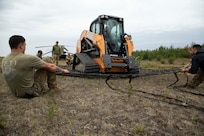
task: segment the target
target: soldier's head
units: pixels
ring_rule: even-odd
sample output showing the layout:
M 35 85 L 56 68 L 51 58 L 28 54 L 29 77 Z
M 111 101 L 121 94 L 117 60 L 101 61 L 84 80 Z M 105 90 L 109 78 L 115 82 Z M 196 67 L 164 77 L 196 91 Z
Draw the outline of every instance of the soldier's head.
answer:
M 38 50 L 37 55 L 39 58 L 42 58 L 42 54 L 43 54 L 42 50 Z
M 26 48 L 25 38 L 22 36 L 18 35 L 14 35 L 10 37 L 9 42 L 9 43 L 11 50 L 13 49 L 17 49 L 21 52 L 24 53 Z
M 197 52 L 201 47 L 201 45 L 200 44 L 197 44 L 193 45 L 192 49 L 192 53 L 194 54 L 198 53 Z
M 58 45 L 58 43 L 60 42 L 56 41 L 56 45 Z

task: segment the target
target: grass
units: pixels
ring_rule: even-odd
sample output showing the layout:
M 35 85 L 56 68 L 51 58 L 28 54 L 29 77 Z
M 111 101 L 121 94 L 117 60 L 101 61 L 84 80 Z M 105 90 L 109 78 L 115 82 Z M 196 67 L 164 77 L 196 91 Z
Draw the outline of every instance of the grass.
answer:
M 139 134 L 146 132 L 145 131 L 145 125 L 140 121 L 136 128 L 136 133 Z
M 132 96 L 134 93 L 133 89 L 133 85 L 130 83 L 129 83 L 128 96 L 129 99 L 131 95 Z
M 52 90 L 47 93 L 49 97 L 54 97 L 54 93 L 55 94 L 53 90 Z
M 48 115 L 49 119 L 53 119 L 54 116 L 55 118 L 56 114 L 56 105 L 54 104 L 50 104 L 49 107 L 48 111 Z
M 136 125 L 131 125 L 130 127 L 132 130 L 133 135 L 139 135 L 145 133 L 145 126 L 143 122 L 142 121 L 138 121 L 140 122 Z
M 142 68 L 159 69 L 165 69 L 182 67 L 183 65 L 188 63 L 189 61 L 189 59 L 177 59 L 175 60 L 172 58 L 173 59 L 169 58 L 171 59 L 166 60 L 168 59 L 160 59 L 159 61 L 157 60 L 140 60 L 139 63 Z
M 56 115 L 56 107 L 57 107 L 56 103 L 54 99 L 55 92 L 52 90 L 48 92 L 48 96 L 49 96 L 51 100 L 50 99 L 48 103 L 49 105 L 48 114 L 48 118 L 51 119 L 53 119 Z
M 3 121 L 0 121 L 0 129 L 4 129 L 6 125 L 7 124 Z
M 60 93 L 49 92 L 48 94 L 28 100 L 24 99 L 19 99 L 13 96 L 6 88 L 6 84 L 1 82 L 0 94 L 0 120 L 5 128 L 3 134 L 8 135 L 92 135 L 174 135 L 204 135 L 203 116 L 203 111 L 201 111 L 192 107 L 178 106 L 183 104 L 178 103 L 178 105 L 169 104 L 165 101 L 160 100 L 160 97 L 154 97 L 152 94 L 160 95 L 167 98 L 170 97 L 185 101 L 198 107 L 203 107 L 203 101 L 202 96 L 194 95 L 174 90 L 171 88 L 165 88 L 169 83 L 175 81 L 175 77 L 170 74 L 165 75 L 153 76 L 135 78 L 133 79 L 130 85 L 126 79 L 111 79 L 108 83 L 115 88 L 122 91 L 119 91 L 110 89 L 105 83 L 105 79 L 89 79 L 73 77 L 63 77 L 57 76 L 59 86 L 63 88 Z M 173 64 L 161 64 L 160 61 L 141 61 L 147 68 L 151 68 L 154 66 L 157 68 L 166 67 L 164 68 L 179 67 L 180 68 L 183 60 L 175 60 Z M 186 79 L 183 73 L 179 73 L 180 81 L 177 85 L 183 85 Z M 204 84 L 197 89 L 203 93 Z M 132 93 L 135 90 L 140 90 L 148 93 L 136 92 Z M 0 73 L 0 81 L 4 81 Z M 126 96 L 128 92 L 131 99 Z M 195 92 L 198 90 L 190 90 Z M 151 63 L 151 66 L 146 65 Z

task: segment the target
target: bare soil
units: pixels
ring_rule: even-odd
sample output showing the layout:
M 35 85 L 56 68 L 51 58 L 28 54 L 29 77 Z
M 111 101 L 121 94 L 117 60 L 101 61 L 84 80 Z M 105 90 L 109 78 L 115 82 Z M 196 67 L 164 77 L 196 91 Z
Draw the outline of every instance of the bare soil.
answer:
M 167 136 L 183 136 L 181 135 L 189 136 L 193 135 L 198 136 L 204 136 L 204 85 L 203 83 L 195 89 L 181 88 L 182 90 L 172 87 L 166 87 L 177 79 L 173 74 L 169 74 L 136 78 L 129 85 L 129 79 L 110 79 L 108 82 L 114 90 L 107 86 L 104 79 L 99 79 L 95 78 L 91 79 L 73 77 L 57 76 L 58 86 L 62 90 L 58 93 L 50 92 L 39 97 L 36 97 L 32 99 L 22 99 L 14 97 L 7 87 L 3 79 L 2 73 L 0 71 L 0 81 L 1 85 L 0 92 L 0 121 L 1 125 L 0 130 L 0 135 L 23 136 L 52 136 L 126 136 L 144 135 Z M 179 81 L 175 86 L 184 85 L 186 82 L 186 76 L 180 72 L 179 77 Z M 188 75 L 190 79 L 193 76 Z

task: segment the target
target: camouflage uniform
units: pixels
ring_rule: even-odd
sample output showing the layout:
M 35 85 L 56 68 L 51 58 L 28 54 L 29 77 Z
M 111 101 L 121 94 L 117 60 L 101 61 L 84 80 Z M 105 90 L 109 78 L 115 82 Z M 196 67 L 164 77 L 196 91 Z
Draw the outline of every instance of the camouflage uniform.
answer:
M 59 57 L 61 53 L 61 47 L 60 49 L 59 45 L 54 45 L 52 51 L 53 59 L 53 63 L 57 65 L 58 66 Z
M 69 53 L 66 58 L 66 61 L 67 65 L 71 65 L 73 62 L 73 55 L 72 57 Z
M 202 83 L 203 80 L 204 82 L 204 71 L 201 69 L 200 68 L 196 74 L 195 74 L 193 78 L 188 85 L 189 87 L 193 87 L 193 88 L 197 86 L 201 83 Z
M 57 87 L 57 85 L 56 74 L 54 72 L 50 72 L 43 69 L 40 69 L 36 70 L 36 71 L 34 75 L 34 84 L 32 88 L 34 89 L 34 91 L 38 92 L 40 94 L 47 92 L 49 90 L 48 88 L 50 88 L 50 89 L 53 88 Z M 48 63 L 53 63 L 53 59 L 50 57 L 47 57 L 43 58 L 43 60 L 44 61 Z M 46 84 L 47 82 L 47 86 Z

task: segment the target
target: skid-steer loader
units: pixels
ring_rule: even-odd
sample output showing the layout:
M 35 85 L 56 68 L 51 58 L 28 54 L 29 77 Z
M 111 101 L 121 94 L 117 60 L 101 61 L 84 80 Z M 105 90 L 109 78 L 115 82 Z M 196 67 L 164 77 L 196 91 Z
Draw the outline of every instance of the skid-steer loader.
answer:
M 134 46 L 131 40 L 131 36 L 125 33 L 124 32 L 124 25 L 123 23 L 124 19 L 119 17 L 112 16 L 106 15 L 101 15 L 93 21 L 90 26 L 90 30 L 84 30 L 81 35 L 79 40 L 77 41 L 76 52 L 74 56 L 73 65 L 72 69 L 79 72 L 88 73 L 139 73 L 139 65 L 135 62 L 135 58 L 132 54 Z

